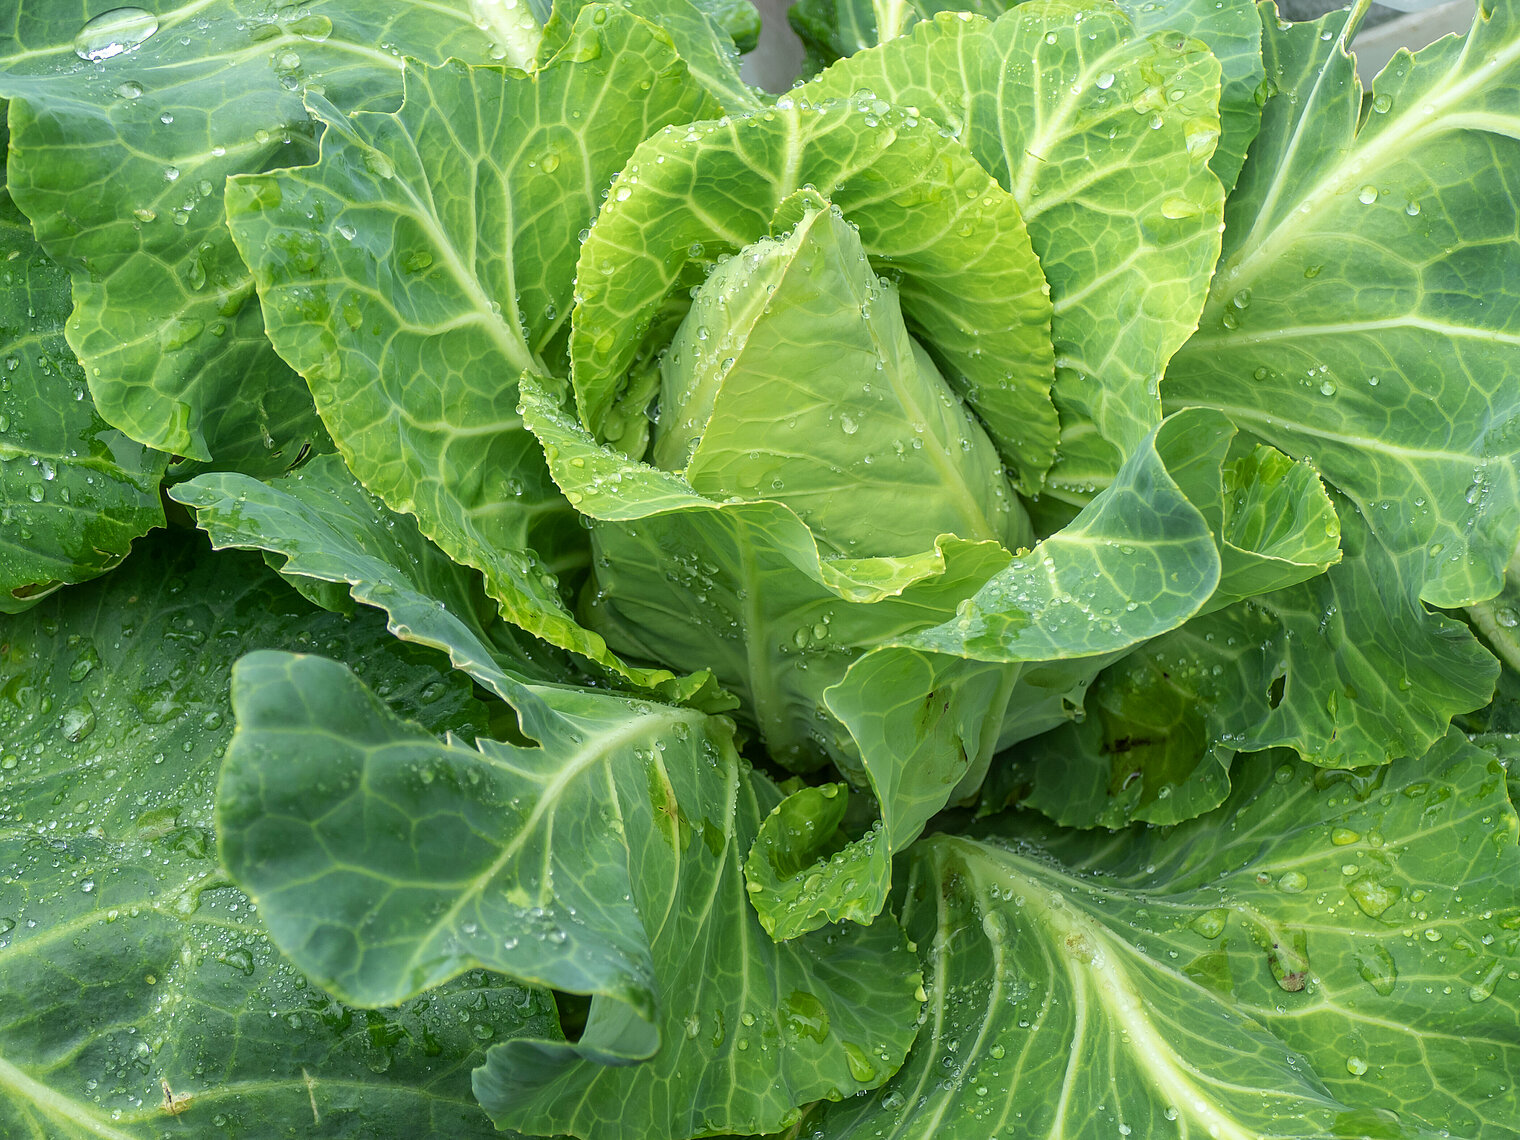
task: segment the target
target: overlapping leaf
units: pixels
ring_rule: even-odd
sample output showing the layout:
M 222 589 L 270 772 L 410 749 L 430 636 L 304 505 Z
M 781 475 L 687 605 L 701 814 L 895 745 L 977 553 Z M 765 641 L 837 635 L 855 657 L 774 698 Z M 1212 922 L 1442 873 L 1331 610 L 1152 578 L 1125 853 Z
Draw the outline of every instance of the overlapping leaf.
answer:
M 1051 289 L 1057 376 L 1054 392 L 1062 423 L 1061 457 L 1050 477 L 1054 493 L 1080 498 L 1103 486 L 1161 417 L 1157 386 L 1168 361 L 1195 328 L 1219 249 L 1223 191 L 1208 163 L 1219 134 L 1219 65 L 1202 44 L 1171 31 L 1147 34 L 1113 3 L 1032 0 L 991 23 L 949 13 L 832 67 L 816 80 L 817 92 L 838 97 L 865 90 L 899 107 L 909 107 L 946 125 L 1018 202 Z
M 1014 549 L 1033 540 L 991 441 L 906 329 L 895 289 L 881 284 L 854 228 L 819 199 L 785 236 L 757 242 L 715 269 L 698 291 L 661 364 L 660 421 L 654 437 L 653 460 L 663 470 L 679 472 L 693 489 L 714 500 L 765 495 L 794 509 L 825 554 L 863 558 L 919 555 L 946 533 L 970 541 L 993 540 Z M 833 358 L 827 370 L 815 368 L 816 354 L 826 344 Z
M 761 106 L 760 93 L 746 84 L 740 75 L 738 52 L 732 33 L 743 35 L 753 49 L 753 38 L 759 32 L 759 12 L 746 0 L 725 0 L 721 4 L 702 0 L 616 0 L 623 7 L 661 29 L 687 66 L 693 81 L 703 87 L 726 111 L 741 113 Z M 544 27 L 538 55 L 541 60 L 551 59 L 569 35 L 578 12 L 587 5 L 585 0 L 560 0 Z
M 329 608 L 353 608 L 351 599 L 386 611 L 393 634 L 446 652 L 453 664 L 502 699 L 509 699 L 519 682 L 571 680 L 576 676 L 565 658 L 501 622 L 484 593 L 478 573 L 449 560 L 419 532 L 413 519 L 391 513 L 359 486 L 336 456 L 322 456 L 283 478 L 266 483 L 235 473 L 206 474 L 174 487 L 172 497 L 196 510 L 198 522 L 217 546 L 262 550 L 291 583 Z
M 1175 358 L 1162 393 L 1169 406 L 1208 404 L 1291 455 L 1309 457 L 1327 480 L 1352 499 L 1422 600 L 1457 607 L 1497 594 L 1520 527 L 1520 382 L 1520 351 L 1513 334 L 1520 295 L 1520 260 L 1505 255 L 1519 225 L 1510 173 L 1520 155 L 1520 121 L 1513 98 L 1520 61 L 1520 8 L 1504 3 L 1480 11 L 1468 38 L 1445 38 L 1414 56 L 1399 55 L 1376 81 L 1368 108 L 1343 43 L 1357 16 L 1279 27 L 1268 6 L 1264 46 L 1269 84 L 1280 93 L 1266 102 L 1262 130 L 1227 210 L 1225 247 L 1198 333 Z
M 347 109 L 390 108 L 400 99 L 402 51 L 436 64 L 452 56 L 482 62 L 499 51 L 521 64 L 531 59 L 538 32 L 525 4 L 513 12 L 491 5 L 469 6 L 330 0 L 254 10 L 228 0 L 176 4 L 169 0 L 103 11 L 100 4 L 22 0 L 0 35 L 0 95 L 12 97 L 11 188 L 49 254 L 72 274 L 77 309 L 66 330 L 103 418 L 129 436 L 158 450 L 256 473 L 281 471 L 322 435 L 303 384 L 269 349 L 248 273 L 227 235 L 221 201 L 226 175 L 310 160 L 313 134 L 300 91 L 314 85 Z
M 826 1110 L 805 1134 L 816 1140 L 933 1135 L 951 1140 L 1017 1132 L 1062 1137 L 1207 1133 L 1221 1137 L 1394 1136 L 1506 1137 L 1520 1107 L 1511 1073 L 1520 1061 L 1520 984 L 1517 828 L 1498 763 L 1453 734 L 1423 758 L 1403 760 L 1371 777 L 1323 772 L 1264 753 L 1241 762 L 1231 798 L 1215 813 L 1175 829 L 1137 829 L 1116 836 L 1038 828 L 1015 816 L 978 839 L 944 834 L 922 842 L 913 857 L 903 919 L 924 956 L 930 996 L 928 1019 L 906 1067 L 877 1094 Z
M 854 227 L 873 266 L 896 277 L 903 316 L 950 382 L 979 416 L 1019 486 L 1033 492 L 1049 466 L 1056 436 L 1056 416 L 1048 395 L 1052 378 L 1048 291 L 1015 201 L 986 175 L 961 146 L 928 123 L 873 99 L 812 105 L 786 96 L 771 110 L 661 132 L 641 144 L 620 176 L 582 249 L 577 271 L 578 295 L 570 343 L 576 402 L 583 424 L 641 456 L 647 391 L 624 392 L 626 376 L 659 312 L 693 266 L 739 250 L 770 233 L 780 205 L 805 187 L 833 203 Z
M 440 657 L 396 642 L 374 618 L 352 621 L 313 609 L 249 554 L 210 555 L 196 535 L 149 538 L 109 578 L 57 593 L 23 616 L 6 618 L 0 665 L 0 1135 L 151 1140 L 243 1130 L 264 1135 L 408 1137 L 426 1134 L 484 1138 L 495 1133 L 471 1095 L 469 1069 L 495 1037 L 553 1021 L 547 997 L 478 971 L 396 1009 L 358 1011 L 315 991 L 273 950 L 252 906 L 217 867 L 210 808 L 217 767 L 232 730 L 225 675 L 239 652 L 261 646 L 352 655 L 404 713 L 434 728 L 470 731 L 484 727 L 486 711 Z
M 0 614 L 24 609 L 57 584 L 84 581 L 119 563 L 134 540 L 164 520 L 157 491 L 167 458 L 141 446 L 102 422 L 86 390 L 85 376 L 64 339 L 63 328 L 70 307 L 67 275 L 39 249 L 28 223 L 9 199 L 3 162 L 9 132 L 0 124 L 0 357 Z
M 571 617 L 554 575 L 574 573 L 584 565 L 583 537 L 544 469 L 538 446 L 517 417 L 516 373 L 552 361 L 562 349 L 579 233 L 594 215 L 601 191 L 640 139 L 665 124 L 703 114 L 711 106 L 657 30 L 619 7 L 584 8 L 565 46 L 531 77 L 492 67 L 408 67 L 406 101 L 400 113 L 347 116 L 332 105 L 313 103 L 328 125 L 317 165 L 231 182 L 228 203 L 232 231 L 258 282 L 270 335 L 281 354 L 305 377 L 331 434 L 355 475 L 393 510 L 416 515 L 422 531 L 455 560 L 480 570 L 507 619 L 546 640 L 615 670 L 622 664 Z M 649 687 L 670 682 L 665 671 L 629 669 L 630 678 Z M 609 99 L 618 103 L 616 116 L 600 110 Z
M 520 688 L 514 699 L 529 746 L 443 741 L 391 714 L 346 667 L 325 659 L 268 653 L 245 657 L 235 672 L 234 701 L 239 723 L 217 798 L 223 858 L 254 896 L 273 938 L 305 971 L 335 993 L 367 1005 L 394 1003 L 479 965 L 592 998 L 584 1031 L 574 1044 L 557 1035 L 525 1035 L 494 1047 L 476 1078 L 476 1094 L 499 1124 L 536 1134 L 695 1136 L 720 1131 L 762 1132 L 790 1124 L 804 1102 L 874 1086 L 898 1066 L 913 1036 L 918 980 L 896 924 L 891 919 L 777 946 L 765 936 L 746 900 L 740 861 L 777 792 L 737 758 L 727 723 L 692 711 L 583 691 Z
M 821 695 L 862 650 L 886 638 L 949 618 L 958 603 L 1007 563 L 1009 553 L 996 543 L 950 539 L 913 557 L 827 560 L 798 514 L 772 500 L 716 502 L 698 494 L 679 477 L 638 462 L 596 441 L 559 402 L 559 393 L 535 376 L 522 377 L 524 419 L 544 445 L 551 470 L 579 512 L 594 521 L 595 587 L 585 618 L 621 651 L 670 663 L 702 660 L 724 686 L 740 696 L 743 719 L 755 726 L 774 760 L 801 771 L 831 761 L 858 772 L 855 744 L 821 708 Z

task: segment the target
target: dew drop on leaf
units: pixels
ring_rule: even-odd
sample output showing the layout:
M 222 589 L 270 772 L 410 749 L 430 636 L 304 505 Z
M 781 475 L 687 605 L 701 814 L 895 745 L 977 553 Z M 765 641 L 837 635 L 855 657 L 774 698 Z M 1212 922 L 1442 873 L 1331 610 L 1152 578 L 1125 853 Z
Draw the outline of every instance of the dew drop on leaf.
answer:
M 156 16 L 141 8 L 128 6 L 112 9 L 91 19 L 81 28 L 74 41 L 74 51 L 80 58 L 93 62 L 109 59 L 140 46 L 159 30 L 159 22 Z

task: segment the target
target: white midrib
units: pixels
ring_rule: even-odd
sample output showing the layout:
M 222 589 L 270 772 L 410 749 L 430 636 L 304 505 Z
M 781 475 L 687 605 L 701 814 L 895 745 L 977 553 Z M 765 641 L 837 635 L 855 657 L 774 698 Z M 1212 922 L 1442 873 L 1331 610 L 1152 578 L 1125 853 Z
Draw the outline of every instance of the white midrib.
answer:
M 0 1089 L 17 1099 L 36 1106 L 39 1110 L 54 1120 L 65 1121 L 82 1129 L 86 1134 L 106 1140 L 139 1140 L 136 1136 L 118 1129 L 99 1118 L 95 1110 L 35 1079 L 0 1056 Z
M 1337 188 L 1359 178 L 1365 178 L 1398 155 L 1415 152 L 1427 135 L 1455 130 L 1453 120 L 1461 118 L 1463 126 L 1478 127 L 1481 117 L 1461 111 L 1466 100 L 1496 73 L 1500 74 L 1520 57 L 1520 36 L 1462 80 L 1437 85 L 1396 118 L 1383 123 L 1379 135 L 1365 146 L 1352 145 L 1334 167 L 1300 196 L 1298 203 L 1251 251 L 1234 264 L 1223 267 L 1218 277 L 1224 295 L 1232 294 L 1274 263 L 1283 250 L 1295 240 L 1301 219 L 1316 219 L 1321 211 L 1315 208 L 1336 193 Z M 1520 139 L 1520 121 L 1487 114 L 1480 122 L 1493 131 L 1507 125 L 1506 134 Z M 1452 65 L 1452 72 L 1459 70 L 1466 61 L 1471 38 Z M 1279 179 L 1266 204 L 1274 203 L 1283 183 Z M 1456 115 L 1442 118 L 1447 108 L 1456 108 Z
M 468 882 L 453 904 L 431 924 L 427 934 L 418 940 L 416 951 L 407 964 L 408 972 L 418 969 L 417 956 L 429 951 L 433 939 L 447 933 L 466 904 L 483 893 L 536 831 L 544 816 L 555 809 L 564 790 L 587 770 L 605 759 L 609 752 L 653 731 L 659 722 L 670 724 L 687 718 L 679 710 L 671 709 L 667 714 L 638 716 L 615 730 L 591 738 L 557 771 L 553 779 L 545 785 L 533 810 L 512 841 L 504 846 L 489 866 Z M 480 754 L 481 761 L 492 763 L 489 757 Z
M 1092 994 L 1103 1009 L 1115 1036 L 1127 1036 L 1127 1049 L 1166 1102 L 1198 1123 L 1213 1140 L 1261 1140 L 1258 1132 L 1242 1125 L 1222 1109 L 1192 1080 L 1186 1064 L 1152 1024 L 1132 982 L 1118 962 L 1125 951 L 1100 925 L 1073 911 L 1051 907 L 1046 900 L 1052 887 L 1035 875 L 1025 874 L 1013 865 L 1013 856 L 1001 855 L 996 862 L 1002 878 L 1017 878 L 1024 888 L 1026 913 L 1031 913 L 1051 931 L 1059 945 L 1078 938 L 1095 951 L 1089 959 L 1057 951 L 1068 970 L 1075 1004 L 1081 1008 L 1085 995 Z
M 512 328 L 505 318 L 492 307 L 492 301 L 471 267 L 465 263 L 463 255 L 444 228 L 431 200 L 431 186 L 428 187 L 428 200 L 424 201 L 413 186 L 398 174 L 394 179 L 412 208 L 412 213 L 419 226 L 431 239 L 435 249 L 439 252 L 450 274 L 469 299 L 473 309 L 480 315 L 481 322 L 508 362 L 517 371 L 543 371 L 542 365 L 528 346 L 519 328 Z M 388 162 L 390 158 L 353 133 L 349 140 L 366 151 L 374 151 Z

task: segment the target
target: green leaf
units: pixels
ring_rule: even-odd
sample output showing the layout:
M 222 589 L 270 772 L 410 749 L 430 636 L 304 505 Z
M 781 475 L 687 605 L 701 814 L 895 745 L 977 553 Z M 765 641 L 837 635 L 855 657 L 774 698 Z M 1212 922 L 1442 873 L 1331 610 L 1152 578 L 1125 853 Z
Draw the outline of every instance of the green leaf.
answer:
M 798 514 L 772 500 L 718 502 L 699 495 L 678 476 L 634 461 L 595 440 L 560 404 L 551 386 L 527 374 L 521 380 L 525 421 L 543 443 L 553 474 L 582 515 L 593 520 L 594 576 L 585 618 L 622 652 L 674 664 L 699 660 L 741 701 L 741 717 L 757 728 L 771 758 L 795 770 L 809 770 L 831 760 L 847 771 L 859 772 L 856 744 L 822 706 L 823 693 L 865 648 L 949 617 L 960 600 L 1008 563 L 1009 553 L 995 542 L 967 542 L 947 536 L 930 551 L 904 558 L 826 559 Z
M 1262 32 L 1261 18 L 1251 0 L 1120 0 L 1120 6 L 1142 33 L 1176 31 L 1203 41 L 1222 67 L 1219 105 L 1221 137 L 1208 164 L 1228 192 L 1234 188 L 1249 149 L 1261 125 L 1260 91 L 1265 75 L 1261 52 Z
M 1260 121 L 1259 88 L 1263 78 L 1260 19 L 1251 0 L 1123 0 L 1117 5 L 1144 34 L 1171 30 L 1202 40 L 1221 64 L 1223 81 L 1220 104 L 1223 133 L 1210 165 L 1227 189 L 1233 186 Z M 997 0 L 797 0 L 788 16 L 803 39 L 826 59 L 833 60 L 904 36 L 921 21 L 932 21 L 939 13 L 968 11 L 994 19 L 1016 5 Z
M 11 97 L 11 189 L 46 250 L 72 275 L 76 310 L 66 329 L 102 418 L 132 438 L 158 450 L 256 473 L 283 471 L 322 436 L 308 394 L 297 377 L 269 350 L 251 280 L 226 231 L 221 199 L 226 175 L 310 160 L 313 134 L 300 91 L 314 84 L 345 109 L 394 107 L 400 92 L 401 62 L 378 44 L 438 62 L 450 57 L 486 61 L 495 31 L 477 28 L 471 8 L 328 0 L 255 13 L 229 0 L 177 5 L 164 0 L 148 4 L 155 14 L 132 20 L 84 4 L 23 0 L 0 36 L 0 95 Z M 532 23 L 496 41 L 515 51 L 519 35 L 537 41 Z
M 1520 674 L 1520 545 L 1506 567 L 1504 587 L 1498 595 L 1490 600 L 1467 607 L 1468 618 L 1483 637 L 1486 643 L 1510 670 Z
M 1072 525 L 1020 556 L 957 604 L 954 617 L 930 628 L 882 639 L 824 694 L 827 706 L 857 741 L 865 775 L 880 804 L 887 856 L 905 850 L 935 813 L 978 792 L 994 751 L 1063 724 L 1078 711 L 1084 688 L 1116 658 L 1177 627 L 1247 582 L 1290 582 L 1317 574 L 1337 551 L 1324 522 L 1334 511 L 1312 474 L 1256 452 L 1220 473 L 1235 430 L 1215 413 L 1196 411 L 1170 416 Z M 1097 766 L 1075 757 L 1048 782 L 1062 791 L 1085 790 L 1099 800 L 1060 805 L 1067 814 L 1107 810 L 1108 784 L 1090 790 Z M 810 872 L 828 880 L 820 890 L 840 891 L 837 880 L 848 876 L 873 906 L 886 896 L 884 855 L 871 862 L 883 877 L 872 881 L 855 866 L 864 851 Z M 1023 770 L 998 781 L 994 802 L 1028 793 Z M 1206 795 L 1188 800 L 1192 814 L 1218 803 L 1228 785 L 1216 777 Z M 1066 743 L 1074 731 L 1052 732 L 1047 739 Z
M 1047 288 L 1015 202 L 984 173 L 965 150 L 930 122 L 897 112 L 878 100 L 813 104 L 786 96 L 773 109 L 662 132 L 642 143 L 620 175 L 581 250 L 571 343 L 574 389 L 582 422 L 604 439 L 634 441 L 623 449 L 638 456 L 647 393 L 624 393 L 625 377 L 657 315 L 690 268 L 738 251 L 772 232 L 779 207 L 805 186 L 833 203 L 855 227 L 874 268 L 895 278 L 906 323 L 981 420 L 1022 490 L 1038 489 L 1054 449 L 1057 417 L 1048 397 L 1052 374 Z
M 566 659 L 502 622 L 484 593 L 479 574 L 448 559 L 420 533 L 414 519 L 392 513 L 360 487 L 336 456 L 323 456 L 268 484 L 237 473 L 210 473 L 174 487 L 170 496 L 196 510 L 197 521 L 217 546 L 264 550 L 291 583 L 335 584 L 355 601 L 384 610 L 395 636 L 444 651 L 454 665 L 505 701 L 523 680 L 576 680 Z
M 668 671 L 626 667 L 571 616 L 556 577 L 584 567 L 584 538 L 544 468 L 538 445 L 517 416 L 516 372 L 555 360 L 568 312 L 579 232 L 594 216 L 599 193 L 641 138 L 664 124 L 707 112 L 710 105 L 656 29 L 621 9 L 596 5 L 582 11 L 569 42 L 533 76 L 453 63 L 437 69 L 408 65 L 406 102 L 399 113 L 346 115 L 312 99 L 328 126 L 317 165 L 230 182 L 227 203 L 233 232 L 257 279 L 275 347 L 307 378 L 321 415 L 351 470 L 394 511 L 416 515 L 421 530 L 455 560 L 480 571 L 508 621 L 648 687 L 672 686 Z M 626 91 L 642 91 L 616 115 L 596 113 L 601 101 Z
M 698 0 L 697 6 L 719 25 L 732 40 L 738 52 L 748 53 L 756 50 L 762 22 L 759 13 L 754 5 L 746 0 Z
M 760 93 L 741 79 L 734 33 L 747 36 L 750 50 L 760 27 L 758 12 L 748 0 L 620 0 L 620 6 L 647 20 L 667 36 L 690 73 L 692 80 L 706 90 L 723 109 L 738 114 L 761 106 Z M 551 59 L 569 35 L 577 14 L 588 4 L 583 0 L 560 0 L 546 26 L 538 54 L 541 60 Z
M 778 946 L 765 937 L 745 897 L 739 859 L 779 795 L 738 759 L 726 720 L 588 691 L 523 688 L 513 697 L 531 746 L 435 739 L 426 728 L 397 719 L 345 666 L 318 657 L 265 653 L 243 658 L 233 676 L 238 729 L 225 764 L 217 801 L 223 859 L 256 900 L 273 939 L 324 988 L 364 1005 L 393 1003 L 477 966 L 593 997 L 579 1041 L 530 1034 L 493 1047 L 476 1079 L 477 1096 L 499 1125 L 537 1134 L 694 1136 L 722 1130 L 765 1131 L 788 1125 L 804 1102 L 878 1085 L 900 1062 L 915 1032 L 917 976 L 895 923 L 888 920 Z
M 1244 428 L 1293 456 L 1307 456 L 1330 483 L 1353 501 L 1424 601 L 1448 608 L 1482 601 L 1497 594 L 1520 527 L 1520 486 L 1515 459 L 1520 438 L 1520 362 L 1513 331 L 1520 286 L 1520 261 L 1499 254 L 1518 226 L 1507 174 L 1519 158 L 1520 120 L 1509 97 L 1520 74 L 1520 9 L 1504 3 L 1479 13 L 1469 38 L 1446 38 L 1412 57 L 1401 53 L 1378 78 L 1367 110 L 1344 42 L 1357 18 L 1332 15 L 1319 22 L 1279 26 L 1268 5 L 1264 46 L 1270 89 L 1260 134 L 1227 209 L 1224 251 L 1197 334 L 1174 360 L 1162 392 L 1168 406 L 1203 404 L 1222 409 Z
M 53 595 L 25 615 L 5 619 L 0 658 L 0 1135 L 144 1140 L 241 1132 L 274 1137 L 489 1137 L 494 1130 L 471 1096 L 469 1068 L 496 1033 L 553 1022 L 552 1003 L 515 983 L 475 972 L 415 1003 L 360 1012 L 316 992 L 271 947 L 254 908 L 216 866 L 211 800 L 218 764 L 232 731 L 225 673 L 239 653 L 261 646 L 340 653 L 360 662 L 402 711 L 436 730 L 476 731 L 486 711 L 436 654 L 397 643 L 374 618 L 351 621 L 313 609 L 251 555 L 209 555 L 198 535 L 149 537 L 111 576 Z
M 833 66 L 817 80 L 818 97 L 864 91 L 942 122 L 1017 201 L 1050 287 L 1057 372 L 1054 395 L 1063 426 L 1059 460 L 1050 475 L 1052 493 L 1079 501 L 1105 484 L 1161 418 L 1157 386 L 1168 361 L 1194 330 L 1219 250 L 1223 192 L 1208 164 L 1219 134 L 1219 64 L 1201 43 L 1169 31 L 1146 35 L 1113 3 L 1031 0 L 991 23 L 950 12 Z
M 1125 658 L 1101 674 L 1088 694 L 1088 721 L 1063 726 L 1032 742 L 995 777 L 988 794 L 994 807 L 1018 801 L 1072 827 L 1119 826 L 1134 819 L 1167 825 L 1216 806 L 1228 789 L 1227 773 L 1232 753 L 1287 745 L 1312 764 L 1343 769 L 1422 755 L 1444 736 L 1454 716 L 1481 707 L 1492 696 L 1498 666 L 1461 623 L 1424 609 L 1400 568 L 1344 499 L 1346 558 L 1322 576 L 1197 617 Z
M 0 123 L 0 280 L 0 505 L 0 614 L 21 611 L 61 584 L 85 581 L 120 563 L 134 540 L 164 521 L 157 490 L 168 459 L 132 441 L 102 421 L 86 391 L 85 376 L 64 339 L 63 328 L 70 306 L 67 275 L 39 249 L 29 224 L 9 198 L 2 159 L 9 133 Z
M 1510 1075 L 1520 1063 L 1516 938 L 1520 909 L 1516 824 L 1499 764 L 1453 734 L 1422 759 L 1403 760 L 1371 777 L 1320 771 L 1263 753 L 1237 765 L 1235 791 L 1217 812 L 1171 829 L 1136 828 L 1118 837 L 1034 826 L 1023 816 L 993 823 L 984 840 L 940 834 L 914 848 L 903 916 L 920 948 L 931 995 L 925 1027 L 904 1069 L 877 1094 L 826 1109 L 810 1134 L 820 1140 L 886 1135 L 984 1138 L 998 1128 L 1057 1138 L 1204 1134 L 1228 1138 L 1457 1135 L 1498 1140 L 1520 1113 L 1520 1098 Z
M 910 556 L 930 550 L 939 535 L 1027 546 L 1031 534 L 992 443 L 905 328 L 895 289 L 881 285 L 853 228 L 837 212 L 818 203 L 786 237 L 758 241 L 715 269 L 699 290 L 662 363 L 661 411 L 652 452 L 659 467 L 680 473 L 695 491 L 712 499 L 764 496 L 794 509 L 826 554 L 857 557 Z M 820 371 L 815 364 L 820 344 L 829 346 L 832 366 Z
M 846 920 L 868 924 L 879 914 L 885 898 L 872 891 L 857 889 L 863 884 L 888 883 L 888 870 L 881 862 L 891 857 L 876 826 L 862 840 L 850 842 L 846 816 L 853 801 L 844 783 L 803 786 L 780 801 L 763 822 L 744 864 L 746 886 L 763 928 L 779 943 L 827 924 Z M 815 863 L 831 863 L 827 876 L 814 870 Z

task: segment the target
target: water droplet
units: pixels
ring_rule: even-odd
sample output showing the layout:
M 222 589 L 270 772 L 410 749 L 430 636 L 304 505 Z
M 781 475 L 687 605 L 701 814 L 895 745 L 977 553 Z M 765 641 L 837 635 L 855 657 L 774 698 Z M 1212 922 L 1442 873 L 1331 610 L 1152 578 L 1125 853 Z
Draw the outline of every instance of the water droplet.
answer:
M 1338 827 L 1332 830 L 1330 838 L 1333 845 L 1342 846 L 1354 844 L 1360 841 L 1361 836 L 1358 832 L 1345 828 Z
M 139 46 L 153 35 L 159 29 L 159 20 L 151 13 L 139 7 L 121 7 L 103 13 L 89 20 L 81 29 L 74 41 L 74 50 L 80 58 L 93 62 L 112 58 Z
M 144 92 L 143 86 L 135 81 L 128 81 L 121 84 L 115 89 L 115 93 L 122 99 L 132 100 L 141 97 Z
M 821 1044 L 828 1035 L 830 1020 L 827 1011 L 816 996 L 806 991 L 793 990 L 782 1006 L 787 1027 L 795 1035 L 807 1037 Z
M 1411 200 L 1406 204 L 1405 211 L 1408 216 L 1418 216 L 1421 211 L 1421 204 L 1416 200 Z
M 1393 101 L 1391 96 L 1385 93 L 1378 93 L 1372 101 L 1372 106 L 1375 111 L 1380 114 L 1387 113 L 1392 106 Z
M 845 1041 L 844 1046 L 848 1067 L 852 1076 L 856 1080 L 864 1084 L 873 1080 L 877 1073 L 876 1066 L 868 1054 L 856 1044 Z
M 1318 388 L 1321 394 L 1327 396 L 1331 396 L 1335 394 L 1337 390 L 1337 386 L 1334 380 L 1327 377 L 1319 384 Z
M 1380 996 L 1391 995 L 1398 978 L 1397 968 L 1389 951 L 1381 945 L 1373 944 L 1358 948 L 1354 957 L 1357 970 L 1362 979 Z
M 1358 194 L 1358 199 L 1362 204 L 1367 205 L 1373 204 L 1378 199 L 1378 192 L 1376 188 L 1370 184 L 1362 186 Z
M 1349 1073 L 1355 1076 L 1360 1076 L 1364 1074 L 1368 1071 L 1368 1062 L 1359 1056 L 1354 1055 L 1347 1057 L 1346 1064 L 1346 1068 Z
M 1286 893 L 1294 894 L 1302 892 L 1307 887 L 1308 879 L 1303 873 L 1296 871 L 1287 871 L 1277 881 L 1277 888 Z
M 1477 968 L 1477 974 L 1467 992 L 1468 1000 L 1476 1005 L 1489 999 L 1493 994 L 1496 983 L 1504 975 L 1504 965 L 1497 959 L 1488 956 L 1480 962 Z
M 403 262 L 403 268 L 410 273 L 416 273 L 428 269 L 433 263 L 433 258 L 431 252 L 426 250 L 417 250 L 408 255 Z
M 1197 216 L 1201 211 L 1201 207 L 1194 203 L 1177 197 L 1165 199 L 1161 207 L 1162 216 L 1173 221 Z
M 1190 924 L 1193 930 L 1205 938 L 1212 939 L 1219 937 L 1225 928 L 1229 912 L 1223 908 L 1216 908 L 1204 912 L 1193 919 Z
M 1096 85 L 1099 89 L 1106 90 L 1112 87 L 1115 80 L 1115 75 L 1111 72 L 1104 72 L 1097 77 Z

